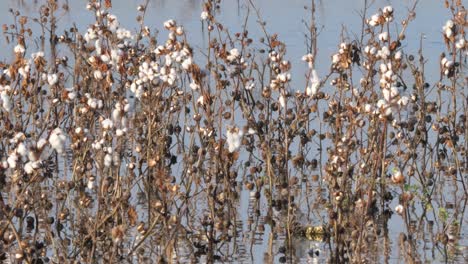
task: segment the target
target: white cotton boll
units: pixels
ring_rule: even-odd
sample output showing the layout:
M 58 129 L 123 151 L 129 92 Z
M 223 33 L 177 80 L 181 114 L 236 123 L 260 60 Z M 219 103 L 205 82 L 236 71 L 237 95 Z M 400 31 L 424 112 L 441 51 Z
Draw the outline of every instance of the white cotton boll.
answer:
M 24 169 L 27 174 L 31 174 L 37 169 L 40 167 L 40 161 L 30 161 L 25 164 Z
M 9 95 L 8 95 L 6 91 L 2 91 L 0 95 L 2 102 L 2 106 L 5 110 L 6 112 L 10 112 L 12 110 L 13 106 L 12 100 L 11 100 Z
M 240 54 L 237 48 L 234 48 L 229 51 L 229 55 L 227 56 L 227 60 L 231 62 L 235 61 L 236 59 L 240 57 Z
M 91 190 L 93 190 L 95 185 L 95 183 L 94 179 L 88 179 L 87 184 L 87 188 Z
M 311 83 L 310 87 L 307 87 L 306 92 L 306 93 L 308 96 L 312 96 L 316 94 L 318 91 L 320 83 L 320 80 L 317 73 L 315 69 L 311 71 L 313 72 L 312 73 L 311 80 L 310 78 Z
M 247 90 L 251 90 L 255 87 L 255 83 L 251 80 L 247 82 L 245 86 L 246 91 Z
M 452 29 L 448 28 L 446 28 L 445 31 L 445 35 L 448 39 L 449 38 L 453 35 L 453 33 Z
M 400 204 L 395 207 L 395 211 L 397 214 L 402 215 L 404 213 L 404 209 L 403 205 Z
M 192 90 L 198 90 L 200 87 L 193 79 L 189 85 Z
M 197 104 L 202 105 L 206 104 L 205 103 L 205 100 L 203 95 L 201 95 L 197 100 Z
M 124 130 L 120 129 L 116 129 L 116 136 L 120 137 L 124 135 Z
M 176 26 L 176 24 L 175 20 L 171 19 L 169 20 L 168 20 L 164 22 L 164 26 L 166 29 L 170 29 Z
M 62 130 L 63 129 L 57 128 L 55 128 L 52 132 L 49 137 L 49 143 L 54 150 L 56 150 L 56 152 L 60 154 L 64 152 L 65 148 L 66 136 Z
M 383 73 L 387 72 L 388 68 L 387 69 L 387 64 L 383 63 L 381 64 L 380 65 L 380 72 Z
M 445 57 L 444 56 L 441 60 L 440 65 L 441 63 L 441 66 L 445 67 L 445 65 L 448 61 L 449 60 Z
M 338 54 L 334 54 L 332 57 L 332 62 L 333 64 L 337 64 L 340 60 L 340 55 Z
M 394 75 L 392 70 L 387 70 L 389 71 L 386 71 L 384 75 L 388 80 L 392 80 L 393 76 Z
M 20 143 L 19 143 L 16 149 L 16 152 L 22 156 L 22 157 L 26 157 L 28 153 L 27 149 L 24 143 L 22 142 Z
M 184 32 L 184 28 L 181 26 L 180 26 L 176 28 L 176 34 L 178 35 L 182 35 Z
M 25 51 L 25 47 L 23 45 L 19 44 L 17 44 L 14 48 L 14 52 L 19 54 L 23 54 Z
M 402 96 L 398 101 L 398 105 L 402 106 L 406 106 L 408 104 L 409 100 L 410 99 L 406 96 Z
M 367 113 L 371 113 L 369 112 L 373 111 L 373 108 L 371 104 L 366 104 L 364 107 L 364 111 Z
M 368 54 L 370 53 L 370 46 L 366 46 L 364 49 L 364 52 Z
M 124 112 L 127 112 L 125 113 L 129 112 L 130 108 L 131 107 L 129 103 L 125 103 L 125 104 L 123 108 Z
M 101 55 L 102 51 L 101 44 L 101 42 L 98 38 L 95 43 L 95 48 L 97 55 Z
M 112 129 L 113 127 L 113 123 L 110 119 L 106 119 L 101 122 L 102 126 L 102 128 L 108 130 L 108 129 Z
M 112 120 L 115 122 L 119 121 L 122 115 L 122 112 L 120 108 L 119 110 L 117 107 L 113 110 L 112 115 Z
M 231 129 L 229 127 L 227 130 L 227 137 L 228 149 L 231 154 L 233 152 L 240 148 L 242 140 L 243 135 L 243 131 L 236 127 L 235 127 Z
M 47 77 L 48 84 L 51 86 L 55 85 L 58 81 L 58 77 L 57 74 L 48 74 Z
M 206 11 L 202 11 L 200 16 L 201 20 L 206 20 L 209 16 L 208 12 Z
M 182 66 L 183 69 L 188 70 L 192 64 L 193 62 L 191 57 L 189 57 L 183 61 Z
M 109 167 L 112 165 L 112 155 L 110 154 L 106 154 L 104 158 L 104 166 Z
M 383 59 L 387 59 L 390 54 L 390 52 L 387 46 L 384 46 L 381 48 L 382 49 L 378 51 L 378 55 Z
M 100 56 L 100 58 L 104 63 L 108 63 L 110 60 L 110 59 L 109 55 L 105 54 L 104 54 Z
M 36 144 L 37 149 L 41 150 L 41 148 L 42 150 L 47 143 L 47 140 L 43 138 L 41 138 L 41 140 L 40 138 Z
M 465 48 L 466 44 L 466 40 L 463 38 L 460 39 L 460 40 L 456 42 L 456 48 L 460 50 L 461 49 Z
M 386 88 L 382 89 L 383 96 L 385 100 L 385 101 L 389 102 L 391 98 L 390 97 L 390 90 Z
M 88 98 L 87 103 L 88 106 L 93 109 L 96 109 L 98 105 L 98 103 L 97 99 L 93 98 Z
M 103 79 L 103 75 L 101 71 L 99 70 L 95 70 L 93 74 L 95 79 L 98 80 L 99 80 Z
M 387 14 L 390 13 L 394 12 L 393 11 L 393 7 L 391 6 L 386 6 L 383 8 L 383 12 Z
M 7 159 L 7 161 L 9 168 L 15 169 L 17 165 L 17 162 L 19 158 L 17 154 L 14 152 L 12 153 L 11 153 Z
M 285 108 L 286 104 L 286 98 L 281 94 L 278 100 L 279 103 L 282 108 Z
M 445 25 L 446 28 L 452 28 L 454 26 L 454 22 L 452 20 L 448 20 Z
M 397 51 L 394 56 L 395 59 L 397 60 L 401 60 L 402 56 L 402 52 L 401 51 Z
M 391 87 L 390 90 L 390 95 L 392 99 L 396 98 L 399 94 L 399 92 L 398 88 L 394 87 Z
M 76 92 L 69 92 L 67 95 L 68 99 L 70 100 L 74 100 L 76 97 Z
M 388 41 L 389 34 L 387 33 L 389 32 L 382 32 L 378 37 L 380 41 L 384 42 Z

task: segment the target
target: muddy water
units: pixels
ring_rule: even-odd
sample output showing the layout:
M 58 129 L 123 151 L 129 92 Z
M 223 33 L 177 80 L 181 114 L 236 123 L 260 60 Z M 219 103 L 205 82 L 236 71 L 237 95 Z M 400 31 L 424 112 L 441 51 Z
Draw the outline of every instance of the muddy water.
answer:
M 423 212 L 422 204 L 416 204 L 409 210 L 413 220 L 406 224 L 398 214 L 388 214 L 384 212 L 371 224 L 380 226 L 369 259 L 370 263 L 401 263 L 405 261 L 403 250 L 409 240 L 413 241 L 418 255 L 423 263 L 466 263 L 468 256 L 468 230 L 465 216 L 463 219 L 466 197 L 461 186 L 448 177 L 440 176 L 435 179 L 435 188 L 431 207 Z M 253 192 L 243 188 L 244 178 L 239 177 L 238 182 L 239 200 L 235 201 L 237 212 L 235 234 L 236 239 L 220 246 L 218 253 L 222 262 L 249 263 L 287 262 L 316 263 L 325 263 L 330 257 L 329 245 L 323 236 L 306 236 L 299 234 L 292 239 L 293 251 L 286 254 L 286 234 L 273 229 L 269 223 L 273 218 L 279 226 L 286 217 L 274 209 L 267 214 L 267 202 L 263 196 L 258 200 Z M 269 32 L 276 32 L 285 43 L 288 49 L 287 56 L 291 61 L 295 61 L 292 72 L 293 76 L 293 86 L 304 89 L 304 75 L 307 69 L 300 59 L 306 52 L 304 34 L 306 30 L 303 19 L 308 19 L 308 14 L 304 7 L 309 1 L 256 0 L 256 6 L 259 10 Z M 351 38 L 361 30 L 359 17 L 364 1 L 331 0 L 318 3 L 318 22 L 320 26 L 317 65 L 319 75 L 329 71 L 330 57 L 337 49 L 341 32 Z M 417 53 L 421 42 L 428 61 L 426 70 L 433 79 L 427 80 L 432 83 L 438 79 L 438 54 L 445 48 L 440 36 L 441 28 L 449 16 L 441 1 L 421 1 L 416 11 L 416 19 L 408 29 L 405 51 Z M 195 0 L 181 0 L 175 1 L 151 0 L 145 22 L 152 27 L 161 29 L 164 21 L 174 19 L 184 26 L 196 53 L 206 47 L 206 40 L 201 35 L 202 26 L 200 21 L 201 1 Z M 296 213 L 300 228 L 319 227 L 327 222 L 327 216 L 323 209 L 322 199 L 328 198 L 322 182 L 306 178 L 294 186 L 298 194 L 295 198 L 300 201 Z M 247 1 L 223 1 L 218 18 L 232 32 L 240 32 L 245 20 Z M 60 17 L 60 26 L 75 22 L 82 31 L 94 18 L 84 7 L 83 1 L 69 1 L 70 11 Z M 138 1 L 113 1 L 112 11 L 127 28 L 138 28 L 135 17 Z M 189 242 L 182 235 L 178 241 L 177 259 L 183 262 L 205 262 L 205 255 L 192 250 Z M 12 7 L 33 14 L 38 7 L 28 1 L 15 1 L 5 0 L 0 2 L 0 13 L 3 20 L 8 19 L 7 8 Z M 375 1 L 371 7 L 368 16 L 384 5 L 392 4 L 396 11 L 395 20 L 399 20 L 405 16 L 412 1 Z M 263 36 L 256 17 L 250 13 L 247 27 L 254 38 Z M 456 226 L 445 226 L 440 220 L 440 215 L 446 213 L 449 219 L 453 217 L 464 220 L 458 223 L 461 227 L 459 233 Z M 453 243 L 441 244 L 438 235 L 445 232 Z M 397 204 L 397 200 L 387 206 L 391 211 Z M 2 58 L 9 56 L 1 53 Z M 454 211 L 463 208 L 462 212 Z M 140 209 L 145 210 L 143 204 Z

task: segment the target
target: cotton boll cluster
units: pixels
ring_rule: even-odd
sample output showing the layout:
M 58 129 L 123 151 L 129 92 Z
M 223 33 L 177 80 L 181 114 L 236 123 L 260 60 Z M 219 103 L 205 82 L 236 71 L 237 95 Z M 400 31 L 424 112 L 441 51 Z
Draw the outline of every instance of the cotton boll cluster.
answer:
M 61 128 L 55 128 L 51 133 L 49 137 L 49 143 L 54 150 L 58 153 L 60 154 L 64 153 L 65 148 L 66 138 L 67 138 L 65 134 Z
M 178 76 L 175 68 L 171 67 L 168 70 L 168 67 L 162 67 L 160 73 L 160 79 L 170 85 L 173 85 L 177 79 Z
M 116 134 L 118 137 L 122 136 L 128 131 L 127 124 L 127 119 L 125 115 L 130 109 L 130 105 L 126 99 L 125 99 L 123 103 L 117 102 L 119 103 L 116 103 L 115 107 L 112 113 L 112 119 L 113 123 L 115 126 L 116 130 Z
M 116 16 L 111 14 L 107 14 L 106 19 L 107 17 L 107 26 L 110 31 L 115 32 L 119 28 L 120 24 Z
M 382 9 L 383 17 L 384 17 L 386 22 L 390 22 L 393 21 L 393 7 L 391 6 L 386 6 Z
M 277 62 L 281 61 L 282 57 L 279 53 L 273 50 L 273 52 L 272 50 L 269 54 L 269 58 L 271 62 Z
M 366 46 L 364 49 L 365 54 L 368 54 L 370 56 L 375 56 L 377 52 L 377 48 L 372 46 L 373 47 L 369 46 Z
M 20 75 L 22 77 L 26 79 L 30 76 L 29 75 L 31 68 L 31 61 L 29 60 L 25 62 L 24 65 L 19 68 L 18 67 L 18 72 Z
M 103 101 L 100 99 L 94 98 L 88 93 L 86 93 L 85 96 L 87 99 L 87 106 L 91 108 L 92 109 L 101 109 L 103 106 Z
M 240 148 L 242 141 L 243 134 L 244 134 L 242 130 L 237 127 L 228 128 L 226 133 L 228 146 L 228 151 L 232 153 Z
M 389 61 L 388 63 L 381 63 L 380 66 L 380 81 L 379 81 L 381 89 L 382 88 L 389 88 L 396 82 L 397 78 L 396 74 L 393 72 L 392 65 Z
M 453 76 L 455 70 L 454 63 L 453 61 L 449 60 L 444 56 L 443 56 L 440 62 L 442 73 L 443 71 L 443 74 L 450 78 L 451 77 Z
M 367 24 L 373 27 L 380 25 L 384 25 L 386 22 L 390 22 L 393 21 L 393 14 L 394 12 L 393 7 L 389 6 L 387 6 L 382 9 L 382 12 L 372 15 L 370 19 L 367 19 Z
M 340 44 L 338 52 L 332 55 L 332 66 L 334 69 L 343 70 L 348 69 L 351 65 L 352 60 L 351 62 L 353 47 L 351 44 L 342 42 L 344 43 Z
M 377 57 L 381 58 L 385 60 L 385 59 L 389 58 L 390 54 L 390 51 L 388 47 L 387 46 L 383 46 L 379 51 L 378 49 L 377 56 Z
M 145 61 L 139 67 L 139 71 L 138 75 L 139 79 L 142 83 L 147 83 L 145 82 L 151 81 L 156 78 L 159 77 L 159 65 L 156 61 L 152 61 L 149 63 Z
M 396 102 L 398 95 L 399 97 L 399 92 L 397 88 L 393 86 L 389 88 L 383 88 L 382 90 L 383 96 L 384 98 L 387 103 L 391 103 Z
M 131 32 L 131 31 L 124 28 L 118 28 L 116 31 L 117 38 L 120 40 L 133 39 L 134 37 Z
M 229 55 L 225 58 L 230 62 L 232 63 L 234 62 L 241 57 L 241 55 L 238 49 L 236 48 L 234 48 L 229 51 Z
M 130 86 L 130 91 L 134 94 L 137 99 L 141 99 L 142 96 L 144 91 L 143 84 L 142 86 L 143 82 L 141 80 L 137 80 L 133 82 L 132 83 Z
M 93 25 L 88 28 L 87 27 L 87 32 L 85 33 L 83 37 L 86 42 L 88 43 L 92 41 L 93 40 L 97 39 L 98 35 L 98 31 L 96 30 L 97 26 L 95 25 Z

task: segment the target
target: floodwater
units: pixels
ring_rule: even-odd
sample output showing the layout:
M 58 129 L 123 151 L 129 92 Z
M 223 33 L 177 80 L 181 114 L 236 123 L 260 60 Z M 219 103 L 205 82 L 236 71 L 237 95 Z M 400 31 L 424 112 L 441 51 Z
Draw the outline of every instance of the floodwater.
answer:
M 435 183 L 439 185 L 434 192 L 432 209 L 423 212 L 422 204 L 415 204 L 410 210 L 412 221 L 407 224 L 397 213 L 389 214 L 383 213 L 372 223 L 380 227 L 369 258 L 369 263 L 404 263 L 405 238 L 412 237 L 420 263 L 466 263 L 468 259 L 468 223 L 465 216 L 466 196 L 461 187 L 448 178 L 443 178 Z M 291 244 L 294 249 L 286 254 L 288 244 L 285 233 L 278 230 L 273 230 L 269 223 L 274 219 L 279 227 L 286 217 L 274 208 L 269 214 L 265 197 L 257 200 L 255 191 L 249 191 L 242 186 L 246 175 L 237 177 L 239 198 L 235 205 L 237 212 L 235 221 L 236 239 L 219 246 L 217 253 L 221 262 L 246 263 L 277 263 L 281 262 L 308 263 L 326 263 L 330 256 L 330 245 L 324 236 L 305 236 L 301 233 L 293 236 Z M 307 29 L 303 22 L 309 19 L 309 11 L 303 7 L 310 5 L 310 1 L 290 0 L 253 0 L 269 33 L 278 33 L 279 38 L 286 44 L 287 52 L 286 57 L 293 62 L 292 75 L 292 86 L 304 91 L 307 66 L 300 58 L 306 53 L 305 36 Z M 317 2 L 317 21 L 319 25 L 317 71 L 320 76 L 329 72 L 331 55 L 336 52 L 341 41 L 341 34 L 350 39 L 360 32 L 361 22 L 359 16 L 364 4 L 362 0 L 325 0 Z M 442 27 L 450 16 L 442 1 L 423 1 L 419 3 L 416 9 L 416 17 L 408 28 L 406 41 L 403 45 L 406 52 L 417 54 L 421 44 L 427 60 L 428 83 L 439 81 L 439 55 L 445 48 L 441 35 Z M 206 47 L 206 40 L 201 33 L 203 29 L 200 19 L 202 0 L 150 0 L 144 24 L 161 31 L 164 36 L 163 22 L 169 19 L 174 19 L 185 28 L 196 55 Z M 295 213 L 301 230 L 326 225 L 328 216 L 325 210 L 321 210 L 321 200 L 328 197 L 327 191 L 320 180 L 316 181 L 306 178 L 295 185 L 300 206 Z M 249 2 L 241 0 L 224 0 L 217 18 L 232 32 L 241 32 Z M 58 26 L 76 24 L 82 32 L 93 20 L 93 15 L 85 9 L 85 1 L 68 0 L 70 11 L 61 14 Z M 113 1 L 113 7 L 111 12 L 119 18 L 120 24 L 130 29 L 138 28 L 135 18 L 140 1 Z M 2 0 L 0 4 L 1 23 L 7 23 L 9 18 L 8 8 L 20 9 L 23 14 L 34 14 L 39 6 L 31 1 Z M 379 7 L 390 5 L 395 9 L 395 21 L 403 20 L 414 1 L 391 1 L 375 0 L 369 9 L 367 17 L 376 12 Z M 177 259 L 182 262 L 205 262 L 206 255 L 194 252 L 184 235 L 178 241 Z M 263 34 L 253 11 L 250 11 L 247 27 L 252 38 L 261 38 Z M 460 228 L 457 232 L 455 226 L 443 226 L 438 219 L 441 207 L 448 211 L 449 217 L 455 217 Z M 438 235 L 442 232 L 447 234 L 455 243 L 443 245 L 438 240 Z M 387 206 L 391 211 L 399 203 L 395 200 Z M 1 53 L 0 59 L 9 58 L 10 53 Z M 451 209 L 462 210 L 455 215 Z M 141 205 L 140 210 L 145 211 L 145 206 Z M 2 41 L 2 47 L 8 46 Z

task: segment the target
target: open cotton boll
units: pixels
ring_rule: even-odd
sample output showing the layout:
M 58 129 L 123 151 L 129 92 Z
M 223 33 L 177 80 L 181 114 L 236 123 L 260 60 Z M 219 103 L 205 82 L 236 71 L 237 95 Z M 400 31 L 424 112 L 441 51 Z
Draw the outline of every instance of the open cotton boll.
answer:
M 191 57 L 189 57 L 183 61 L 182 66 L 183 69 L 188 70 L 192 64 L 193 62 Z
M 64 152 L 65 148 L 66 136 L 62 130 L 61 128 L 55 128 L 52 132 L 49 137 L 49 143 L 54 150 L 55 150 L 60 154 Z
M 112 165 L 112 155 L 110 154 L 106 154 L 104 158 L 104 166 L 109 167 Z
M 312 71 L 312 75 L 310 81 L 311 81 L 311 85 L 306 89 L 306 93 L 308 96 L 312 96 L 316 94 L 318 91 L 320 83 L 320 80 L 317 73 L 315 69 L 313 70 Z
M 240 57 L 240 54 L 237 48 L 234 48 L 229 51 L 229 55 L 227 56 L 227 60 L 231 62 L 235 61 L 236 59 Z
M 50 86 L 52 86 L 56 84 L 57 84 L 58 80 L 58 75 L 56 74 L 48 74 L 47 77 L 47 81 Z
M 37 149 L 41 150 L 47 143 L 47 140 L 43 138 L 41 138 L 41 140 L 40 138 L 36 144 Z
M 112 129 L 113 127 L 113 123 L 110 119 L 106 119 L 101 122 L 102 126 L 102 128 L 108 130 L 108 129 Z
M 24 169 L 27 174 L 31 174 L 37 169 L 40 167 L 40 163 L 42 162 L 38 161 L 30 161 L 25 164 Z
M 278 101 L 282 108 L 285 108 L 286 104 L 286 98 L 281 94 L 278 100 Z
M 240 148 L 243 135 L 243 131 L 236 127 L 232 127 L 234 128 L 229 128 L 228 127 L 226 136 L 227 136 L 228 149 L 231 154 L 233 152 Z
M 11 153 L 8 157 L 7 160 L 7 161 L 9 168 L 15 169 L 17 165 L 17 162 L 19 158 L 16 152 Z
M 2 106 L 6 112 L 10 112 L 12 110 L 13 106 L 12 101 L 6 91 L 2 91 L 0 95 L 2 103 Z
M 22 142 L 20 143 L 19 143 L 16 149 L 17 153 L 21 155 L 22 157 L 26 157 L 28 153 L 27 149 L 24 143 Z
M 209 16 L 208 12 L 206 11 L 202 11 L 200 16 L 201 20 L 206 20 Z

